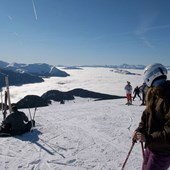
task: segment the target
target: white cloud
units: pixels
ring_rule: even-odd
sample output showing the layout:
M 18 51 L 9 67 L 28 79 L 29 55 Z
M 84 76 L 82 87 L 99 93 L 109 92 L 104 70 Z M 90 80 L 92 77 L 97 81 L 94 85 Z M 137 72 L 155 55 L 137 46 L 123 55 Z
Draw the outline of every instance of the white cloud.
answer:
M 35 19 L 37 20 L 38 19 L 36 9 L 35 5 L 34 0 L 32 0 L 33 9 L 34 11 Z

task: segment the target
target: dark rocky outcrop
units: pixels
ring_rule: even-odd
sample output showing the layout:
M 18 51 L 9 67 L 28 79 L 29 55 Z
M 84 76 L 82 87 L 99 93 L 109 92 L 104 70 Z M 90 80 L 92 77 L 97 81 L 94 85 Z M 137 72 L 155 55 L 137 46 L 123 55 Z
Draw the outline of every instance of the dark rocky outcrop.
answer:
M 50 100 L 47 100 L 39 96 L 35 95 L 28 95 L 26 96 L 18 102 L 16 103 L 15 103 L 19 109 L 24 108 L 29 108 L 42 107 L 47 106 L 52 103 L 51 102 Z
M 94 98 L 100 100 L 113 99 L 117 99 L 122 98 L 124 97 L 113 95 L 105 94 L 97 92 L 95 92 L 79 88 L 75 89 L 74 89 L 70 91 L 68 91 L 68 94 L 70 94 L 74 96 L 86 98 Z
M 41 96 L 43 98 L 47 100 L 51 100 L 60 102 L 64 100 L 74 100 L 75 99 L 73 95 L 68 93 L 69 92 L 63 92 L 56 90 L 51 90 L 49 91 L 48 91 Z
M 41 96 L 33 95 L 28 95 L 26 96 L 22 99 L 16 103 L 15 103 L 19 109 L 24 108 L 31 108 L 48 106 L 51 102 L 52 101 L 60 102 L 60 104 L 64 104 L 66 100 L 74 100 L 75 98 L 75 96 L 85 98 L 92 98 L 96 100 L 101 100 L 116 99 L 125 98 L 125 96 L 120 96 L 105 94 L 91 91 L 83 89 L 77 88 L 79 89 L 76 89 L 65 92 L 60 91 L 56 90 L 52 90 L 48 91 Z
M 43 94 L 41 97 L 48 100 L 60 101 L 65 100 L 74 100 L 74 98 L 75 96 L 85 98 L 93 98 L 97 100 L 102 100 L 113 99 L 117 99 L 124 98 L 124 96 L 120 96 L 105 94 L 91 91 L 79 88 L 73 90 L 71 90 L 67 92 L 63 92 L 56 90 L 51 90 Z

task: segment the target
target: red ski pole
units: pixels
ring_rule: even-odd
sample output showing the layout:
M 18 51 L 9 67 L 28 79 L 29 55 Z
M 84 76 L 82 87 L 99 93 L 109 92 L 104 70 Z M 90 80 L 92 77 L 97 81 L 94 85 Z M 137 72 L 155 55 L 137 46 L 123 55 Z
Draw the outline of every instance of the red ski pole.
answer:
M 124 170 L 124 168 L 127 162 L 133 148 L 136 142 L 137 141 L 132 141 L 132 144 L 129 151 L 127 156 L 124 162 L 121 170 Z

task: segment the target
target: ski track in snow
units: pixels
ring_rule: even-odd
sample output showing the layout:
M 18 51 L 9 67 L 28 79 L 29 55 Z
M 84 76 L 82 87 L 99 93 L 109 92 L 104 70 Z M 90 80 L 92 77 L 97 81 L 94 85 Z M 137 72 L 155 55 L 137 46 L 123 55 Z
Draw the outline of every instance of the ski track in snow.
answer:
M 54 103 L 49 107 L 38 108 L 36 115 L 36 128 L 31 132 L 17 137 L 1 138 L 0 143 L 0 157 L 4 158 L 0 160 L 0 166 L 2 169 L 13 170 L 27 169 L 28 170 L 84 170 L 88 169 L 95 170 L 120 170 L 131 145 L 131 134 L 138 124 L 135 120 L 140 118 L 141 113 L 144 108 L 143 106 L 130 106 L 124 105 L 125 99 L 112 100 L 98 101 L 94 101 L 90 99 L 85 99 L 79 103 L 70 101 L 63 105 L 56 103 Z M 140 169 L 141 165 L 142 157 L 140 146 L 137 142 L 126 166 L 126 169 L 135 170 Z M 134 113 L 134 107 L 138 107 L 135 110 L 139 113 Z M 28 109 L 23 111 L 28 115 Z M 137 105 L 140 105 L 140 101 L 136 101 Z M 121 103 L 122 103 L 122 107 L 116 107 Z

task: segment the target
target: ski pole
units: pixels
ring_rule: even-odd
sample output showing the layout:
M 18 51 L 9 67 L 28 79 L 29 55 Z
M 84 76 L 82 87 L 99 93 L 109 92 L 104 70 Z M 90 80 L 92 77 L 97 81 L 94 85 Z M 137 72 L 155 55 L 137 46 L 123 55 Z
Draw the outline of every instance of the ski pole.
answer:
M 144 149 L 143 142 L 141 140 L 141 145 L 143 158 L 144 160 Z
M 33 118 L 31 119 L 31 126 L 32 126 L 30 131 L 32 132 L 33 131 L 33 127 L 35 127 L 35 121 L 34 121 L 34 118 L 35 118 L 35 113 L 36 113 L 37 107 L 36 106 L 34 110 Z M 34 122 L 34 123 L 33 123 Z
M 27 106 L 29 111 L 30 120 L 32 120 L 32 117 L 30 107 L 28 103 L 27 102 Z M 27 99 L 26 101 L 28 101 Z
M 30 117 L 31 121 L 32 120 L 32 116 L 31 113 L 30 108 L 28 108 Z
M 33 125 L 33 121 L 30 108 L 28 104 L 27 104 L 29 112 L 31 123 L 31 127 L 30 132 L 32 132 Z
M 37 108 L 36 106 L 34 112 L 33 116 L 33 120 L 34 120 L 36 111 L 37 109 Z
M 130 155 L 133 148 L 136 142 L 136 140 L 135 142 L 133 139 L 132 144 L 129 151 L 127 156 L 124 162 L 121 170 L 124 170 L 124 168 Z

